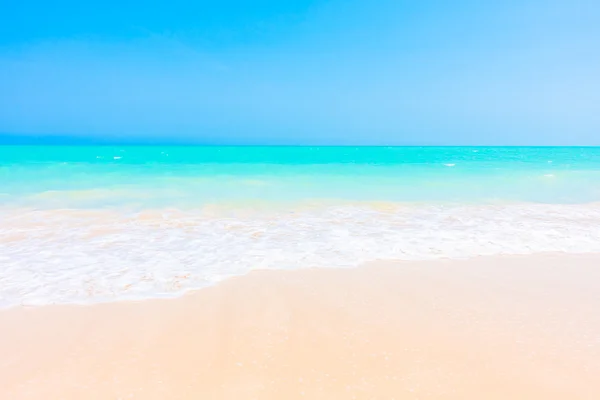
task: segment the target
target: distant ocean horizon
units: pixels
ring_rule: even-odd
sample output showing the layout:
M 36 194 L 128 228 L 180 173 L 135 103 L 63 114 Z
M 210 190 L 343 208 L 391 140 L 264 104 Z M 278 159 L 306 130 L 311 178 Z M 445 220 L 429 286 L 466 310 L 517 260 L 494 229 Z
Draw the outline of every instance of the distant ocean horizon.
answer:
M 408 259 L 463 258 L 485 255 L 555 252 L 579 253 L 600 251 L 600 147 L 424 146 L 297 146 L 51 145 L 0 145 L 0 305 L 78 303 L 172 296 L 256 269 L 284 269 L 314 267 L 349 267 L 379 259 Z
M 527 140 L 516 143 L 514 139 L 507 143 L 496 140 L 491 142 L 487 141 L 476 142 L 472 140 L 462 141 L 426 141 L 417 139 L 413 137 L 394 141 L 374 138 L 349 139 L 344 141 L 339 138 L 329 138 L 325 135 L 322 139 L 296 140 L 284 136 L 264 138 L 259 137 L 251 140 L 234 137 L 225 139 L 220 135 L 214 135 L 206 134 L 200 137 L 164 134 L 151 136 L 133 135 L 96 135 L 34 134 L 28 133 L 24 134 L 4 133 L 0 132 L 0 146 L 22 145 L 27 146 L 163 146 L 222 147 L 509 147 L 535 147 L 539 148 L 560 147 L 566 147 L 589 148 L 600 147 L 600 141 L 593 143 L 574 143 L 569 140 L 565 140 L 543 143 L 537 141 Z

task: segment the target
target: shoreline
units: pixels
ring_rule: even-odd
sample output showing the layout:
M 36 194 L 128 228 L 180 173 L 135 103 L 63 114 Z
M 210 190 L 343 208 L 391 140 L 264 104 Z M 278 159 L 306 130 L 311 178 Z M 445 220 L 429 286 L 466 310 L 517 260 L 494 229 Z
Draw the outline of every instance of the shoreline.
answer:
M 553 252 L 585 253 L 600 252 L 600 209 L 592 206 L 543 205 L 521 206 L 408 207 L 399 210 L 381 204 L 376 207 L 332 207 L 304 212 L 275 212 L 271 215 L 255 214 L 230 218 L 217 212 L 205 215 L 174 210 L 169 211 L 151 210 L 129 217 L 100 210 L 71 212 L 41 211 L 31 214 L 16 214 L 6 218 L 0 232 L 0 283 L 0 306 L 100 301 L 125 298 L 133 299 L 151 297 L 156 293 L 175 294 L 184 290 L 207 286 L 226 277 L 245 274 L 254 269 L 302 269 L 308 267 L 352 267 L 375 259 L 396 260 L 423 260 L 440 258 L 461 259 L 479 255 L 534 254 Z
M 136 304 L 155 301 L 172 301 L 193 296 L 199 292 L 221 286 L 232 280 L 242 279 L 256 274 L 271 273 L 292 273 L 305 271 L 334 270 L 358 270 L 384 267 L 395 268 L 411 267 L 415 265 L 442 267 L 446 264 L 462 263 L 485 262 L 489 260 L 498 260 L 504 262 L 521 262 L 532 257 L 537 258 L 560 258 L 564 257 L 571 258 L 596 258 L 600 261 L 600 252 L 595 251 L 570 253 L 561 251 L 524 254 L 479 255 L 457 258 L 445 257 L 426 259 L 380 259 L 360 263 L 354 266 L 332 267 L 313 266 L 309 267 L 288 269 L 266 268 L 257 268 L 251 269 L 242 274 L 223 277 L 219 280 L 205 286 L 187 288 L 182 291 L 168 294 L 164 293 L 150 297 L 129 298 L 123 297 L 113 299 L 85 302 L 72 302 L 41 304 L 17 304 L 4 307 L 0 307 L 0 314 L 5 311 L 18 310 L 33 310 L 50 308 L 93 307 L 114 304 Z
M 0 398 L 88 399 L 125 398 L 158 399 L 258 399 L 347 398 L 446 399 L 565 398 L 594 399 L 600 397 L 600 317 L 597 306 L 600 302 L 600 254 L 483 257 L 467 260 L 444 260 L 409 262 L 380 262 L 353 269 L 319 268 L 287 271 L 275 270 L 255 271 L 176 298 L 80 305 L 57 305 L 0 310 Z

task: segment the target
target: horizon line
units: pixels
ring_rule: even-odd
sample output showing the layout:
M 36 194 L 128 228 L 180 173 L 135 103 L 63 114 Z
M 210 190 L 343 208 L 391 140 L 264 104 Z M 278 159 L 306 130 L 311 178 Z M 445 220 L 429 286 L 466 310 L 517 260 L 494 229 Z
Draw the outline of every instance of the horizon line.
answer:
M 340 143 L 328 142 L 288 143 L 248 142 L 196 140 L 190 139 L 168 140 L 164 138 L 148 139 L 144 140 L 136 139 L 127 139 L 121 140 L 113 138 L 103 139 L 104 138 L 60 135 L 0 134 L 0 146 L 178 146 L 201 147 L 600 147 L 600 144 L 491 144 L 479 143 L 475 144 L 421 143 Z

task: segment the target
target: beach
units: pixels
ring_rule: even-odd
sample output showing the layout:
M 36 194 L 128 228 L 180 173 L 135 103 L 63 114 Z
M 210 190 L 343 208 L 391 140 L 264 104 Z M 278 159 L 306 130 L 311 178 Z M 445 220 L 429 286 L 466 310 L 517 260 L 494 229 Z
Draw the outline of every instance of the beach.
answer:
M 400 261 L 378 261 L 355 268 L 254 271 L 172 299 L 153 299 L 84 305 L 18 306 L 0 310 L 0 399 L 448 399 L 596 399 L 600 397 L 600 313 L 596 312 L 600 299 L 600 255 L 540 254 L 536 255 L 477 257 L 467 260 Z
M 600 42 L 600 1 L 396 1 L 276 0 L 55 2 L 34 0 L 3 2 L 0 8 L 0 400 L 600 400 Z
M 600 148 L 552 147 L 467 147 L 133 146 L 0 146 L 0 399 L 483 399 L 600 399 L 600 289 L 600 191 Z

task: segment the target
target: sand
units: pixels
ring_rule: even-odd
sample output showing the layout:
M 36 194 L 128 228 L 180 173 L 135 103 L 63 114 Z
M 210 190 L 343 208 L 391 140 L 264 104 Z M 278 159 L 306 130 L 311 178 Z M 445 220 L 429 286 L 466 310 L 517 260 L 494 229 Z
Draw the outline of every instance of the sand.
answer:
M 257 271 L 178 298 L 80 306 L 67 305 L 0 310 L 0 399 L 476 399 L 600 399 L 600 255 L 538 255 L 532 256 L 479 258 L 465 261 L 381 262 L 354 269 L 311 269 L 295 271 Z

